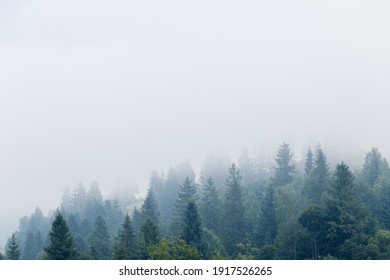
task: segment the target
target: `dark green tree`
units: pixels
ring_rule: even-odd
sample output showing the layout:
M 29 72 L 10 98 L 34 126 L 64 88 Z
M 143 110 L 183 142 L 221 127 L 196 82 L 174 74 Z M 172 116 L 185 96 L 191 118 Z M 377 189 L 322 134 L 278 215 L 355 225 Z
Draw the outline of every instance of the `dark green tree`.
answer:
M 328 187 L 330 180 L 329 167 L 326 156 L 320 146 L 318 146 L 315 153 L 314 161 L 314 165 L 312 171 L 308 177 L 307 185 L 305 186 L 305 190 L 307 194 L 308 198 L 310 202 L 316 204 L 320 204 L 321 199 L 322 195 Z
M 67 224 L 61 213 L 58 211 L 53 222 L 51 230 L 49 233 L 49 240 L 50 242 L 48 246 L 44 248 L 46 254 L 46 258 L 50 260 L 63 260 L 76 259 L 78 254 L 76 250 L 73 238 L 70 232 Z
M 332 183 L 328 189 L 325 198 L 325 209 L 324 209 L 327 232 L 326 242 L 327 246 L 327 253 L 339 259 L 352 259 L 351 250 L 345 248 L 355 242 L 361 242 L 363 241 L 359 238 L 367 232 L 371 223 L 368 214 L 364 205 L 357 197 L 354 184 L 354 177 L 348 166 L 343 162 L 337 165 L 334 174 L 334 178 Z
M 171 226 L 171 234 L 177 237 L 180 233 L 183 223 L 184 214 L 186 210 L 188 202 L 192 200 L 196 202 L 198 198 L 196 188 L 192 181 L 187 177 L 181 186 L 179 191 L 177 195 L 176 203 L 175 203 L 172 215 Z
M 272 244 L 274 241 L 277 234 L 277 225 L 275 212 L 274 197 L 275 192 L 274 187 L 270 186 L 262 200 L 260 207 L 260 214 L 258 227 L 257 242 L 256 242 L 258 246 L 262 246 L 265 244 Z
M 206 184 L 203 188 L 204 193 L 201 201 L 199 210 L 201 217 L 203 226 L 211 230 L 218 235 L 220 233 L 221 205 L 220 200 L 213 180 L 210 176 Z
M 293 181 L 293 175 L 295 172 L 295 165 L 291 165 L 291 161 L 293 157 L 289 144 L 285 143 L 283 143 L 280 147 L 277 153 L 276 159 L 275 160 L 278 166 L 274 167 L 275 172 L 274 176 L 272 179 L 272 184 L 276 187 L 286 185 Z
M 148 190 L 147 195 L 142 206 L 141 207 L 141 212 L 143 220 L 145 222 L 148 218 L 152 221 L 157 224 L 159 223 L 159 215 L 158 206 L 156 198 L 156 194 L 154 189 L 151 185 Z
M 379 190 L 380 196 L 379 194 L 379 199 L 378 212 L 379 219 L 381 223 L 385 229 L 390 230 L 390 185 L 385 185 Z
M 12 234 L 12 235 L 8 240 L 6 248 L 6 258 L 9 260 L 19 260 L 20 256 L 20 248 L 19 244 L 16 239 L 16 235 L 14 234 Z
M 227 251 L 228 255 L 232 256 L 237 253 L 237 249 L 236 245 L 241 242 L 244 238 L 246 230 L 245 228 L 244 207 L 242 193 L 241 177 L 239 169 L 236 166 L 234 162 L 228 172 L 228 175 L 225 182 L 226 189 L 224 206 L 223 229 L 222 238 Z
M 160 240 L 160 232 L 159 227 L 157 223 L 149 219 L 146 219 L 142 225 L 141 228 L 141 233 L 143 240 L 144 243 L 146 247 L 148 246 L 157 244 Z
M 326 241 L 326 237 L 327 233 L 326 228 L 326 218 L 323 209 L 317 205 L 312 205 L 305 209 L 299 217 L 298 220 L 302 226 L 309 234 L 311 250 L 312 259 L 318 260 L 323 252 L 324 245 Z
M 95 223 L 95 229 L 92 234 L 92 237 L 90 243 L 90 252 L 92 259 L 102 260 L 109 259 L 110 257 L 111 248 L 110 243 L 110 239 L 108 231 L 105 220 L 100 216 L 98 216 Z
M 193 246 L 201 253 L 204 251 L 204 246 L 202 238 L 201 220 L 198 212 L 197 207 L 194 201 L 189 201 L 184 216 L 184 220 L 182 232 L 182 238 L 188 245 Z
M 136 244 L 135 240 L 134 233 L 131 223 L 131 220 L 128 214 L 124 217 L 124 218 L 123 222 L 119 231 L 118 237 L 114 248 L 113 255 L 113 259 L 119 260 L 134 259 L 136 258 Z

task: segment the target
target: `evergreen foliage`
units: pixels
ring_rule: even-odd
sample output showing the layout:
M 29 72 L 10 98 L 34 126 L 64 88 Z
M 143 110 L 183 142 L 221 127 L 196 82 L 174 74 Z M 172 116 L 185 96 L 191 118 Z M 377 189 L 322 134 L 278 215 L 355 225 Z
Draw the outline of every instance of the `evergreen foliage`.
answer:
M 19 260 L 20 256 L 20 249 L 19 244 L 16 239 L 16 235 L 15 234 L 11 234 L 13 235 L 9 238 L 8 243 L 6 247 L 6 258 L 9 260 Z
M 228 255 L 232 256 L 236 254 L 237 250 L 236 245 L 241 242 L 244 238 L 246 229 L 245 230 L 244 209 L 242 193 L 241 177 L 239 169 L 236 166 L 234 162 L 229 170 L 227 178 L 225 182 L 226 191 L 225 196 L 222 238 L 227 251 Z
M 104 259 L 108 259 L 111 251 L 110 238 L 106 224 L 105 220 L 100 216 L 98 216 L 95 223 L 95 228 L 92 234 L 91 240 L 90 243 L 90 254 L 92 259 L 100 260 Z
M 280 186 L 286 185 L 292 182 L 294 173 L 295 173 L 295 165 L 291 165 L 291 163 L 293 156 L 289 144 L 285 143 L 283 143 L 279 148 L 275 161 L 276 161 L 277 165 L 278 166 L 274 167 L 275 173 L 272 182 L 273 186 L 277 187 Z
M 61 213 L 58 211 L 53 222 L 51 230 L 49 233 L 49 238 L 50 244 L 46 247 L 44 249 L 47 259 L 52 260 L 68 260 L 77 258 L 77 250 L 76 252 L 74 241 L 67 224 Z
M 124 217 L 123 223 L 121 225 L 116 243 L 114 247 L 113 255 L 113 259 L 122 260 L 131 259 L 135 259 L 136 257 L 136 243 L 133 229 L 131 224 L 131 220 L 128 214 Z

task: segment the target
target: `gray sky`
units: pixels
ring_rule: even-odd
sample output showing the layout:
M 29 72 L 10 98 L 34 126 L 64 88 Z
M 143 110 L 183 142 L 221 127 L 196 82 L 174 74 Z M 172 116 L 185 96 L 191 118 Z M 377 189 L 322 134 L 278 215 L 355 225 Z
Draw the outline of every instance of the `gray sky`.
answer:
M 390 2 L 377 0 L 277 1 L 236 0 L 176 1 L 106 1 L 88 0 L 46 1 L 0 0 L 0 243 L 16 229 L 19 217 L 30 214 L 37 205 L 45 211 L 57 207 L 64 185 L 72 187 L 81 180 L 86 185 L 96 179 L 104 192 L 119 184 L 136 184 L 144 188 L 151 170 L 167 171 L 170 166 L 188 157 L 198 173 L 202 162 L 210 152 L 221 150 L 229 152 L 234 160 L 245 146 L 252 151 L 276 151 L 277 146 L 284 141 L 291 143 L 297 154 L 305 147 L 320 142 L 324 148 L 343 154 L 363 153 L 375 145 L 386 156 L 390 156 L 389 110 L 390 78 Z

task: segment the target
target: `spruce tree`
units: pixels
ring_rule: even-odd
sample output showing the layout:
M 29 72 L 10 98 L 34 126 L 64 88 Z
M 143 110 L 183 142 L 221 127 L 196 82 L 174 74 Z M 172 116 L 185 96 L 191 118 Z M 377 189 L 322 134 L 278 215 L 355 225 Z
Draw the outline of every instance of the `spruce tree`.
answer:
M 6 249 L 6 258 L 9 260 L 19 260 L 20 256 L 20 250 L 18 242 L 17 242 L 15 234 L 12 234 L 11 238 L 8 239 L 8 241 Z
M 268 244 L 273 243 L 277 234 L 277 225 L 275 212 L 274 199 L 274 193 L 275 195 L 274 187 L 270 186 L 267 191 L 261 202 L 260 209 L 260 213 L 257 238 L 257 245 L 262 246 Z
M 108 231 L 105 220 L 99 215 L 96 220 L 95 225 L 95 229 L 92 235 L 90 248 L 91 256 L 94 259 L 102 260 L 109 259 L 111 249 L 110 246 L 110 241 Z
M 221 205 L 220 200 L 213 180 L 210 176 L 206 184 L 203 189 L 204 191 L 202 199 L 200 205 L 200 211 L 203 226 L 211 230 L 217 234 L 220 232 L 220 225 Z
M 377 148 L 372 148 L 371 151 L 366 154 L 365 161 L 363 165 L 363 169 L 362 172 L 365 180 L 371 188 L 372 187 L 377 183 L 379 177 L 382 173 L 384 170 L 388 170 L 389 168 L 387 161 L 383 158 L 382 157 L 381 153 L 379 152 Z
M 237 251 L 236 245 L 242 241 L 244 237 L 245 233 L 245 224 L 243 199 L 242 195 L 241 176 L 239 170 L 234 163 L 233 163 L 230 169 L 229 168 L 228 176 L 225 182 L 226 190 L 225 197 L 223 227 L 223 232 L 222 236 L 224 244 L 228 254 L 231 256 L 235 255 Z
M 160 240 L 160 232 L 158 224 L 153 221 L 150 219 L 146 219 L 142 225 L 141 228 L 141 233 L 145 247 L 157 244 Z
M 124 218 L 123 222 L 119 231 L 118 238 L 116 242 L 113 254 L 113 258 L 119 260 L 131 259 L 135 259 L 136 257 L 136 244 L 135 240 L 134 233 L 131 223 L 131 220 L 128 214 L 124 217 Z
M 184 215 L 184 219 L 182 233 L 182 238 L 188 245 L 193 246 L 201 253 L 204 251 L 204 247 L 202 239 L 202 235 L 201 222 L 195 202 L 191 200 L 189 201 Z
M 51 230 L 49 233 L 49 240 L 50 242 L 48 246 L 44 248 L 46 255 L 47 259 L 52 260 L 63 260 L 76 259 L 77 255 L 73 238 L 69 230 L 68 226 L 61 213 L 58 211 L 53 222 Z
M 141 212 L 143 220 L 145 222 L 148 218 L 152 221 L 157 224 L 159 223 L 159 213 L 158 208 L 155 191 L 151 186 L 148 190 L 147 195 L 142 206 L 141 207 Z
M 305 190 L 307 194 L 308 198 L 310 202 L 316 204 L 320 204 L 321 199 L 322 195 L 328 187 L 330 180 L 329 167 L 326 156 L 320 146 L 318 146 L 315 153 L 313 169 L 308 178 L 307 185 L 305 186 Z
M 188 202 L 192 200 L 196 202 L 198 198 L 196 188 L 192 181 L 187 177 L 181 186 L 179 191 L 177 195 L 176 203 L 175 203 L 172 215 L 171 224 L 171 234 L 175 236 L 179 235 L 183 224 L 183 219 L 184 215 Z
M 285 185 L 289 184 L 292 180 L 293 179 L 293 175 L 295 172 L 295 165 L 291 165 L 291 161 L 293 157 L 289 144 L 285 143 L 283 143 L 280 147 L 277 153 L 277 156 L 275 160 L 278 166 L 274 167 L 275 172 L 274 176 L 272 180 L 272 184 L 276 187 Z
M 351 259 L 351 250 L 345 250 L 346 241 L 353 242 L 354 238 L 365 234 L 368 229 L 370 222 L 366 209 L 362 202 L 358 200 L 355 190 L 354 181 L 354 177 L 348 166 L 343 162 L 337 165 L 334 174 L 334 178 L 332 183 L 326 193 L 324 207 L 325 219 L 328 235 L 325 243 L 328 245 L 327 252 L 331 255 L 341 259 Z
M 310 176 L 313 169 L 313 154 L 311 149 L 309 147 L 307 154 L 306 153 L 305 168 L 305 174 L 306 176 Z

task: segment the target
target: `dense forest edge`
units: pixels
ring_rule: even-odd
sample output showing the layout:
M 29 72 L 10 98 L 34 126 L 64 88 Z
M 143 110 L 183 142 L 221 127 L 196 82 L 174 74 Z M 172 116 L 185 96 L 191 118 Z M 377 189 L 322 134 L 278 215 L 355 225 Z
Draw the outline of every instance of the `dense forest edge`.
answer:
M 29 217 L 20 218 L 18 230 L 10 236 L 0 259 L 19 260 L 102 260 L 117 259 L 160 260 L 239 259 L 243 260 L 258 259 L 268 260 L 281 259 L 287 260 L 360 259 L 390 259 L 390 166 L 377 148 L 372 148 L 366 155 L 360 169 L 353 170 L 343 161 L 331 167 L 323 150 L 319 144 L 313 150 L 309 148 L 301 165 L 295 162 L 293 152 L 289 144 L 283 142 L 269 168 L 262 166 L 245 150 L 236 163 L 208 160 L 203 166 L 198 179 L 188 160 L 170 169 L 167 175 L 152 171 L 146 198 L 138 202 L 134 197 L 131 204 L 123 196 L 113 199 L 103 198 L 97 182 L 93 182 L 87 190 L 82 183 L 71 189 L 65 188 L 59 208 L 45 216 L 39 208 Z

